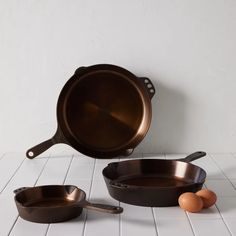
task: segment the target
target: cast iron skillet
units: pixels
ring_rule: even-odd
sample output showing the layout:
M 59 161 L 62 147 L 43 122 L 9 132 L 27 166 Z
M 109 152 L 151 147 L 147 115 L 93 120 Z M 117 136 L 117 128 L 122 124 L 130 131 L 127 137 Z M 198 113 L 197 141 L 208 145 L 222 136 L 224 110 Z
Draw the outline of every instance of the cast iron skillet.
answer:
M 126 69 L 114 65 L 104 64 L 99 64 L 92 66 L 78 68 L 75 73 L 68 81 L 63 88 L 60 94 L 57 105 L 57 112 L 58 128 L 55 135 L 50 139 L 30 149 L 26 152 L 27 157 L 32 159 L 40 154 L 55 144 L 60 143 L 65 143 L 71 146 L 78 151 L 86 155 L 97 158 L 108 158 L 131 154 L 133 150 L 142 140 L 145 136 L 150 126 L 152 114 L 151 109 L 151 99 L 155 93 L 155 89 L 149 78 L 137 77 Z
M 201 168 L 195 165 L 188 163 L 206 155 L 206 152 L 196 152 L 184 158 L 176 160 L 146 159 L 141 159 L 110 163 L 108 166 L 103 169 L 103 175 L 110 195 L 115 199 L 125 203 L 142 206 L 161 207 L 178 205 L 178 197 L 185 192 L 195 192 L 201 189 L 206 177 L 206 172 Z
M 69 220 L 78 216 L 82 213 L 83 208 L 85 208 L 102 212 L 115 214 L 122 213 L 123 209 L 118 206 L 113 206 L 102 204 L 97 204 L 86 201 L 86 195 L 84 191 L 72 185 L 44 185 L 46 186 L 30 187 L 25 187 L 14 190 L 15 196 L 15 201 L 19 214 L 23 219 L 34 222 L 41 223 L 54 223 Z

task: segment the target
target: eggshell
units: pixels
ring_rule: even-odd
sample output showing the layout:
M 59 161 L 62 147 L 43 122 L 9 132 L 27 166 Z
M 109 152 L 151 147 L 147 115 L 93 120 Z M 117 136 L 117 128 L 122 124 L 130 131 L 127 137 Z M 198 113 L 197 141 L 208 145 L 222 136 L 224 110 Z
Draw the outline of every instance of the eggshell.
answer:
M 200 197 L 201 197 L 201 198 L 203 202 L 203 207 L 206 208 L 210 207 L 215 204 L 216 200 L 217 200 L 217 196 L 216 195 L 213 191 L 207 189 L 203 189 L 199 191 L 195 194 Z
M 189 212 L 198 212 L 202 209 L 203 205 L 203 201 L 202 201 L 201 197 L 198 196 L 194 193 L 190 192 L 186 192 L 186 193 L 181 194 L 178 200 L 178 202 L 181 208 Z

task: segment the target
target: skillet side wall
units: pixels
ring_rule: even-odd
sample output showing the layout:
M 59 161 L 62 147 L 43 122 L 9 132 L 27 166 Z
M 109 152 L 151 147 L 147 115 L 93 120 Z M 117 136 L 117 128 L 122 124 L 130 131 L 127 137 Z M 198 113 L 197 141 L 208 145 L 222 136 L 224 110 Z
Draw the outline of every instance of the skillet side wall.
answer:
M 42 208 L 26 207 L 22 207 L 22 205 L 16 202 L 16 204 L 20 217 L 28 221 L 39 223 L 54 223 L 63 222 L 74 218 L 79 216 L 82 212 L 83 210 L 84 209 L 76 206 L 70 207 L 49 208 Z
M 178 198 L 182 193 L 187 192 L 196 192 L 202 188 L 203 183 L 201 184 L 194 184 L 183 187 L 173 188 L 148 188 L 138 187 L 140 188 L 124 187 L 114 186 L 110 184 L 110 180 L 108 178 L 104 177 L 109 194 L 115 199 L 119 201 L 133 205 L 143 206 L 158 207 L 163 207 L 174 206 L 178 205 Z

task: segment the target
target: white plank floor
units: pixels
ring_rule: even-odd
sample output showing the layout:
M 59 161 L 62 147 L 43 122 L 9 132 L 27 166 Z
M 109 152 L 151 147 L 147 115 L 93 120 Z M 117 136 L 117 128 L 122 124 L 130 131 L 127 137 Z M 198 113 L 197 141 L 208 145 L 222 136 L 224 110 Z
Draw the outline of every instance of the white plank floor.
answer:
M 110 162 L 120 160 L 96 160 L 77 153 L 68 153 L 57 155 L 53 153 L 49 156 L 38 157 L 33 160 L 26 159 L 24 154 L 18 153 L 5 153 L 0 156 L 0 236 L 10 235 L 13 236 L 45 236 L 62 236 L 66 235 L 87 236 L 127 236 L 132 235 L 141 236 L 145 235 L 150 236 L 166 236 L 179 235 L 183 236 L 200 235 L 204 236 L 209 234 L 222 236 L 227 235 L 236 235 L 236 154 L 208 154 L 207 156 L 195 161 L 194 164 L 200 166 L 206 170 L 208 175 L 204 187 L 211 189 L 217 193 L 218 199 L 216 205 L 197 214 L 188 213 L 177 207 L 155 208 L 134 206 L 118 202 L 110 197 L 107 191 L 101 172 L 104 167 Z M 88 200 L 104 203 L 120 205 L 125 209 L 122 215 L 111 215 L 84 210 L 81 216 L 73 220 L 67 222 L 54 224 L 39 224 L 28 222 L 20 218 L 15 206 L 13 190 L 19 187 L 27 186 L 46 185 L 49 184 L 71 184 L 76 185 L 86 191 Z M 129 158 L 154 158 L 171 159 L 184 157 L 185 155 L 136 154 Z

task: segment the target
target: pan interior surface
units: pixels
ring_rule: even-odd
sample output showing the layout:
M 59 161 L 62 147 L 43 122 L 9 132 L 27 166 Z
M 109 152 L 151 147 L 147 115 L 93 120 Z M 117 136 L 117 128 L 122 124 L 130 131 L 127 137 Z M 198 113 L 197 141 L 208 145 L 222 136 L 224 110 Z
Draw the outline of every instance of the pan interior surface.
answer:
M 40 199 L 33 201 L 26 202 L 24 205 L 26 207 L 54 207 L 65 206 L 69 206 L 76 203 L 78 201 L 74 200 L 71 200 L 67 198 L 44 198 Z
M 138 87 L 129 79 L 123 75 L 116 72 L 108 71 L 100 71 L 92 72 L 78 79 L 71 90 L 64 105 L 65 109 L 65 117 L 66 123 L 71 134 L 81 145 L 100 151 L 109 150 L 114 150 L 118 147 L 124 146 L 137 135 L 144 118 L 144 102 Z
M 144 187 L 142 186 L 151 187 L 174 187 L 185 186 L 188 184 L 189 184 L 193 183 L 191 179 L 184 178 L 180 178 L 173 176 L 174 177 L 155 176 L 135 176 L 137 177 L 128 178 L 117 182 L 127 185 L 130 185 Z
M 148 159 L 142 159 L 138 160 L 130 160 L 116 163 L 112 163 L 104 169 L 103 173 L 104 177 L 105 177 L 116 183 L 130 186 L 147 187 L 179 187 L 197 183 L 203 183 L 205 179 L 206 175 L 205 171 L 199 167 L 192 164 L 179 161 L 166 160 Z
M 72 205 L 80 201 L 84 200 L 86 196 L 84 192 L 74 186 L 38 186 L 40 187 L 36 187 L 30 188 L 16 195 L 16 201 L 20 203 L 25 207 L 62 207 Z

